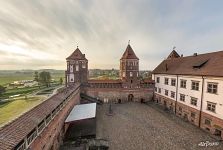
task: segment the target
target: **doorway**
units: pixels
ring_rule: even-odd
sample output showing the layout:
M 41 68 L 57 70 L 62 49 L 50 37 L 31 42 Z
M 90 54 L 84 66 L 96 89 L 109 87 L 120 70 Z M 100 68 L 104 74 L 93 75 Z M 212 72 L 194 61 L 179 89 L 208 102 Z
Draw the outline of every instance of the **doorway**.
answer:
M 222 133 L 221 130 L 217 129 L 215 129 L 214 135 L 219 136 L 221 136 Z
M 129 94 L 128 97 L 128 101 L 131 101 L 129 102 L 133 101 L 134 97 L 133 94 Z

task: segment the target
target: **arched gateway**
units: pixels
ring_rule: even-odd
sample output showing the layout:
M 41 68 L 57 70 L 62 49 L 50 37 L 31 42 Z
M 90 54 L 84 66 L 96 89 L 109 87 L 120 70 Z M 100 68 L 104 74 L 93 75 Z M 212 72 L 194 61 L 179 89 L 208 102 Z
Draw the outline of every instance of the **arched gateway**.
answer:
M 134 97 L 133 94 L 129 94 L 128 97 L 128 101 L 131 101 L 129 102 L 133 101 Z

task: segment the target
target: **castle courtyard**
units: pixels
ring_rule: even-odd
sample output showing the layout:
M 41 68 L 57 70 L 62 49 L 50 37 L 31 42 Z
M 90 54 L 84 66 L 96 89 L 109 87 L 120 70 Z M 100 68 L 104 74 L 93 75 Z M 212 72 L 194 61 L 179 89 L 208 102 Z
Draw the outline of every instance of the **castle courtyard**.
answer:
M 110 150 L 148 150 L 159 149 L 179 150 L 186 149 L 184 150 L 195 149 L 222 149 L 223 144 L 209 134 L 195 126 L 189 123 L 185 123 L 185 121 L 177 117 L 173 114 L 167 113 L 161 108 L 155 104 L 145 104 L 137 103 L 131 102 L 133 103 L 113 104 L 112 105 L 113 116 L 108 115 L 109 109 L 109 104 L 97 105 L 97 139 L 104 139 L 108 140 Z M 207 143 L 207 148 L 203 143 Z

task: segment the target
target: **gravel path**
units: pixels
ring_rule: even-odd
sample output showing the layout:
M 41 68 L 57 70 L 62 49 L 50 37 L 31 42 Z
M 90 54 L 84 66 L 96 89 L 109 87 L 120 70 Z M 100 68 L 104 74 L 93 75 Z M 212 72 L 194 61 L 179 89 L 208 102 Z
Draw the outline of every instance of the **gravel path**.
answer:
M 110 150 L 183 150 L 206 149 L 210 149 L 223 150 L 223 145 L 221 141 L 218 146 L 201 147 L 197 145 L 202 141 L 217 142 L 217 140 L 213 138 L 207 133 L 199 129 L 199 128 L 184 121 L 174 115 L 165 112 L 157 108 L 153 105 L 149 106 L 144 104 L 136 103 L 127 103 L 123 104 L 112 104 L 113 116 L 107 116 L 109 106 L 105 104 L 97 106 L 97 128 L 96 130 L 98 139 L 107 139 L 109 142 Z

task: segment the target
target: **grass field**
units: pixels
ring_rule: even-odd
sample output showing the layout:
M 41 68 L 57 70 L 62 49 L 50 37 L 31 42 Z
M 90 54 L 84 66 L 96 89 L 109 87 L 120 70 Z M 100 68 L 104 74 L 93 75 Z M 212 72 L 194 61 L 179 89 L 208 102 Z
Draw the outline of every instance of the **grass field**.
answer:
M 31 87 L 17 88 L 12 88 L 14 89 L 7 88 L 5 93 L 4 94 L 0 96 L 0 99 L 7 99 L 9 98 L 10 100 L 6 102 L 1 102 L 0 100 L 0 126 L 1 126 L 10 121 L 21 115 L 23 113 L 29 110 L 42 102 L 47 96 L 49 94 L 58 86 L 54 82 L 50 88 L 46 88 L 45 86 L 38 87 L 38 86 Z M 34 79 L 33 75 L 35 71 L 0 71 L 0 85 L 6 86 L 10 83 L 14 82 L 15 81 L 28 80 L 32 80 Z M 51 75 L 53 80 L 58 83 L 61 77 L 62 77 L 64 81 L 64 71 L 52 70 L 50 70 Z M 20 95 L 14 100 L 8 97 L 16 95 Z M 38 96 L 30 96 L 37 93 L 39 92 Z M 47 94 L 44 96 L 40 95 L 42 94 Z
M 42 102 L 45 98 L 45 97 L 40 96 L 37 96 L 33 97 L 29 97 L 26 99 L 23 97 L 20 98 L 14 101 L 4 103 L 0 104 L 0 126 L 4 125 L 5 123 L 9 122 L 9 121 L 14 119 L 23 113 L 29 110 Z
M 26 80 L 33 80 L 34 78 L 34 71 L 25 72 L 13 71 L 0 71 L 0 85 L 6 86 L 6 85 L 15 81 Z M 64 75 L 64 71 L 60 71 L 56 70 L 54 71 L 50 71 L 52 78 L 53 79 L 56 81 L 60 81 L 58 80 L 62 77 L 64 81 L 65 73 Z

